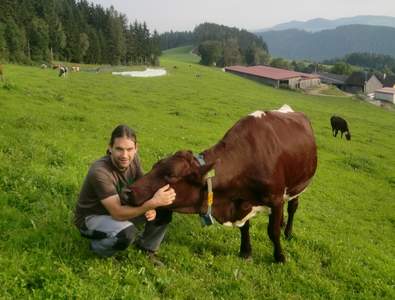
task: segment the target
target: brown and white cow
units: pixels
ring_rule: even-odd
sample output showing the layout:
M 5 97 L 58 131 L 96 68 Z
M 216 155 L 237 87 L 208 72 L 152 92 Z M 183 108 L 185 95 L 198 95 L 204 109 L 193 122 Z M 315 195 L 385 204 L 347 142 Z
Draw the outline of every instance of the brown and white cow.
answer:
M 175 212 L 205 214 L 208 210 L 206 175 L 210 169 L 215 169 L 215 175 L 212 179 L 212 186 L 214 197 L 212 208 L 212 215 L 220 224 L 238 226 L 241 232 L 240 256 L 247 258 L 251 256 L 251 247 L 249 233 L 249 219 L 265 207 L 270 208 L 268 234 L 274 245 L 274 257 L 277 262 L 285 262 L 280 243 L 281 227 L 283 223 L 283 205 L 288 200 L 288 218 L 285 230 L 286 237 L 291 238 L 293 218 L 298 205 L 298 197 L 307 187 L 316 171 L 317 161 L 316 146 L 312 128 L 308 119 L 302 112 L 294 112 L 289 106 L 285 105 L 276 111 L 257 111 L 239 120 L 217 144 L 201 153 L 200 157 L 204 158 L 204 164 L 190 151 L 179 151 L 155 164 L 150 172 L 130 186 L 130 205 L 140 205 L 151 197 L 158 188 L 168 183 L 176 190 L 176 200 L 167 208 Z

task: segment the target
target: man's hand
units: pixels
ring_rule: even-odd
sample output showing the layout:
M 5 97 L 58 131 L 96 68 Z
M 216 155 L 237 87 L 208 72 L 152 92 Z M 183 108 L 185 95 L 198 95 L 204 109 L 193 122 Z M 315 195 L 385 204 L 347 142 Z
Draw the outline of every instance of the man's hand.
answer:
M 156 210 L 152 209 L 153 210 L 148 210 L 145 214 L 145 216 L 148 222 L 149 221 L 153 221 L 156 217 Z
M 175 191 L 167 184 L 159 189 L 157 191 L 154 195 L 153 198 L 147 201 L 146 204 L 147 205 L 153 208 L 164 206 L 172 204 L 175 199 L 176 195 Z

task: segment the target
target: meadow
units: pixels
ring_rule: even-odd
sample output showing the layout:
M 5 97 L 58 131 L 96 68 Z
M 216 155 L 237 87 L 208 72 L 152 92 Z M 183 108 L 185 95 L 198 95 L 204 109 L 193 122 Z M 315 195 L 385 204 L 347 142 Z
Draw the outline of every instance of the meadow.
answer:
M 168 70 L 168 75 L 154 78 L 130 78 L 111 75 L 110 71 L 70 73 L 67 78 L 59 78 L 56 71 L 17 65 L 4 65 L 5 81 L 0 84 L 0 299 L 321 299 L 395 299 L 395 113 L 372 105 L 357 99 L 333 96 L 312 96 L 293 91 L 275 89 L 223 72 L 219 69 L 200 66 L 188 47 L 167 51 L 161 59 L 161 66 Z M 89 251 L 88 241 L 80 237 L 72 222 L 74 208 L 81 184 L 92 161 L 104 155 L 112 129 L 123 122 L 137 130 L 141 160 L 146 171 L 159 159 L 182 148 L 198 152 L 215 144 L 238 119 L 254 111 L 277 109 L 285 102 L 298 112 L 303 111 L 311 120 L 318 147 L 318 169 L 311 185 L 301 197 L 294 224 L 294 237 L 291 241 L 281 240 L 287 260 L 286 264 L 274 264 L 271 244 L 266 231 L 268 216 L 263 213 L 252 219 L 251 234 L 254 259 L 246 261 L 238 257 L 240 238 L 238 229 L 223 227 L 218 224 L 202 228 L 198 216 L 175 214 L 159 254 L 166 267 L 155 268 L 140 251 L 133 247 L 108 259 L 98 258 Z M 352 141 L 332 137 L 329 119 L 335 113 L 347 119 L 352 136 Z

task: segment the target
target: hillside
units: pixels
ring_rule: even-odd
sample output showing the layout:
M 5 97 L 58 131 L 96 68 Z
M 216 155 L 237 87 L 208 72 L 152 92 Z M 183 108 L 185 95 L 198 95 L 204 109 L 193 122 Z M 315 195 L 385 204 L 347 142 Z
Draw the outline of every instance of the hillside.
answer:
M 305 21 L 293 21 L 279 24 L 270 28 L 259 30 L 257 32 L 277 30 L 298 29 L 313 32 L 329 29 L 335 29 L 336 27 L 356 24 L 367 25 L 382 26 L 395 27 L 395 17 L 385 16 L 361 15 L 360 16 L 348 17 L 340 18 L 332 20 L 327 19 L 323 18 L 317 18 Z
M 172 50 L 160 62 L 170 72 L 167 76 L 151 78 L 127 78 L 112 76 L 110 72 L 89 72 L 82 67 L 81 73 L 71 73 L 67 78 L 59 78 L 55 70 L 4 64 L 5 82 L 0 82 L 0 239 L 1 299 L 313 299 L 394 299 L 395 258 L 394 245 L 395 178 L 394 174 L 395 156 L 395 114 L 355 99 L 312 96 L 290 91 L 274 89 L 234 75 L 193 63 L 194 58 L 189 55 L 191 48 Z M 124 122 L 137 130 L 140 156 L 146 171 L 159 159 L 179 149 L 203 150 L 216 143 L 239 118 L 259 109 L 277 109 L 285 102 L 311 119 L 318 147 L 318 169 L 311 185 L 301 197 L 294 224 L 295 239 L 281 242 L 288 261 L 284 266 L 273 263 L 272 245 L 267 235 L 268 216 L 264 213 L 252 219 L 251 234 L 253 260 L 245 261 L 237 256 L 240 240 L 240 230 L 217 225 L 202 229 L 198 216 L 175 214 L 159 254 L 167 267 L 155 269 L 141 252 L 133 247 L 109 259 L 96 258 L 88 249 L 88 241 L 81 238 L 72 224 L 73 209 L 84 177 L 91 162 L 105 153 L 111 129 Z M 347 119 L 352 135 L 351 142 L 332 137 L 329 119 L 335 113 Z
M 259 33 L 267 44 L 271 55 L 291 59 L 308 59 L 318 61 L 338 57 L 342 57 L 347 54 L 355 52 L 364 52 L 391 55 L 393 56 L 395 52 L 395 28 L 382 26 L 358 25 L 349 25 L 347 26 L 342 26 L 332 30 L 325 30 L 318 32 L 312 33 L 295 29 L 291 29 L 279 31 L 271 31 Z

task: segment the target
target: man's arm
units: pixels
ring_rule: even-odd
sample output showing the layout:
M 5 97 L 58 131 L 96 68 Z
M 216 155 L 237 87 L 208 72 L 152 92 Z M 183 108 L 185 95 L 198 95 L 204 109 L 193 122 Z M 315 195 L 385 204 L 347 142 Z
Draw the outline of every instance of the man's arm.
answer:
M 170 185 L 165 185 L 157 191 L 151 199 L 145 202 L 141 206 L 135 207 L 126 205 L 122 205 L 118 194 L 106 198 L 101 201 L 103 205 L 108 211 L 113 218 L 120 221 L 128 220 L 141 215 L 148 211 L 156 208 L 162 206 L 170 205 L 174 201 L 175 197 L 175 193 L 173 189 L 168 186 Z

